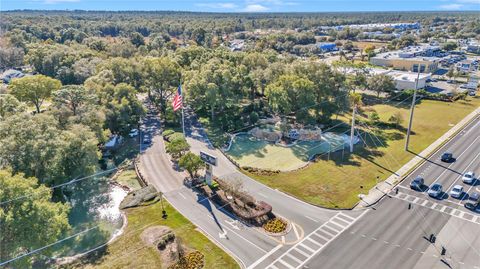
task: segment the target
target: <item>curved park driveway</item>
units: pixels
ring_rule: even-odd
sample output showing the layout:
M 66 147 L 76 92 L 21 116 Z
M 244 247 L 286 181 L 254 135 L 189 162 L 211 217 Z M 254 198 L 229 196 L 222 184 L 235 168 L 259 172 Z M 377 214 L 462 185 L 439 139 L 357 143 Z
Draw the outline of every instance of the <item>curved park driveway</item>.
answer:
M 276 261 L 282 262 L 281 257 L 286 255 L 290 249 L 302 247 L 307 240 L 314 241 L 308 236 L 317 230 L 336 216 L 340 212 L 320 208 L 303 202 L 281 192 L 270 188 L 240 173 L 234 165 L 219 151 L 208 146 L 207 140 L 200 127 L 189 113 L 186 113 L 186 136 L 193 152 L 204 151 L 218 157 L 218 166 L 214 168 L 214 175 L 219 177 L 236 178 L 242 180 L 244 189 L 251 194 L 258 200 L 263 200 L 272 205 L 274 212 L 292 221 L 295 227 L 286 237 L 274 238 L 266 235 L 256 228 L 246 226 L 238 221 L 222 209 L 217 207 L 205 198 L 183 185 L 185 173 L 176 171 L 165 152 L 163 140 L 160 134 L 160 121 L 154 116 L 146 117 L 142 129 L 151 135 L 153 143 L 142 149 L 139 168 L 146 180 L 156 187 L 176 209 L 195 224 L 211 239 L 237 259 L 243 268 L 262 268 Z M 343 212 L 355 220 L 362 212 Z M 315 255 L 311 246 L 310 251 L 306 251 L 303 255 Z M 343 228 L 337 227 L 335 234 L 343 233 Z M 304 256 L 293 259 L 302 260 Z

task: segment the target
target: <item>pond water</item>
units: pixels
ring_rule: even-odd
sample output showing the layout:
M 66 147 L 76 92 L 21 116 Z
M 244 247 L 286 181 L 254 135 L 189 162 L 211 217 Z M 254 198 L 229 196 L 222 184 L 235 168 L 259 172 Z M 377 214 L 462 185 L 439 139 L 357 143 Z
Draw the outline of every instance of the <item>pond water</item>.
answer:
M 128 193 L 121 188 L 110 183 L 106 177 L 91 178 L 68 185 L 62 190 L 65 198 L 71 204 L 71 210 L 69 216 L 69 222 L 72 228 L 68 235 L 79 233 L 88 229 L 93 228 L 89 231 L 67 240 L 56 246 L 55 252 L 55 257 L 59 257 L 72 256 L 86 252 L 106 243 L 120 232 L 123 225 L 123 219 L 121 211 L 119 209 L 119 204 Z

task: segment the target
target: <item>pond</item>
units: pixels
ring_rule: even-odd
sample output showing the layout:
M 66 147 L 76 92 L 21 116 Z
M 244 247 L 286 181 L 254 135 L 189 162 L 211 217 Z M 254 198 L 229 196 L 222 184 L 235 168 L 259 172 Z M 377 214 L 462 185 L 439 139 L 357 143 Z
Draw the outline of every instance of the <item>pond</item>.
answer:
M 110 239 L 119 234 L 123 225 L 123 217 L 119 208 L 119 204 L 127 194 L 125 190 L 118 186 L 111 184 L 107 177 L 93 177 L 65 186 L 62 191 L 64 196 L 71 206 L 71 210 L 69 216 L 69 222 L 72 228 L 68 235 L 80 234 L 57 245 L 54 252 L 56 258 L 77 255 L 96 248 L 108 242 Z

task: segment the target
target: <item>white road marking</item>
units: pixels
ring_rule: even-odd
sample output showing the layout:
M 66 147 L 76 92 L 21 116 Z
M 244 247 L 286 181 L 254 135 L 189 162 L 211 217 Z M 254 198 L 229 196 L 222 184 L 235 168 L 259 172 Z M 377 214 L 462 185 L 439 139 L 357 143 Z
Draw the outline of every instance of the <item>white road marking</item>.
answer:
M 297 262 L 297 263 L 301 263 L 302 261 L 297 258 L 289 253 L 285 256 L 288 257 L 293 260 Z
M 263 198 L 268 198 L 268 196 L 260 192 L 255 193 L 258 194 L 260 196 L 265 197 Z
M 463 170 L 463 173 L 462 171 L 461 175 L 457 176 L 455 179 L 446 190 L 450 190 L 452 187 L 457 181 L 459 179 L 464 176 L 462 175 L 467 172 L 468 171 L 470 171 L 470 167 L 475 160 L 480 156 L 480 151 L 475 157 L 475 158 L 471 160 L 467 166 L 467 168 Z
M 310 251 L 313 253 L 315 252 L 315 250 L 311 248 L 304 244 L 301 244 L 299 245 Z M 318 245 L 320 244 L 310 239 L 308 239 L 309 241 L 317 245 L 321 246 L 322 245 Z
M 442 176 L 444 174 L 448 171 L 451 171 L 449 170 L 452 165 L 456 163 L 455 162 L 451 162 L 444 171 L 437 177 L 435 181 L 431 183 L 431 185 L 435 184 Z M 462 153 L 455 158 L 458 159 L 473 146 L 475 146 L 475 142 L 480 138 L 480 136 L 476 138 L 465 150 L 461 152 Z
M 313 221 L 318 223 L 318 220 L 315 219 L 306 215 L 305 216 L 305 217 Z
M 296 269 L 295 268 L 291 266 L 291 265 L 286 262 L 282 260 L 280 260 L 278 261 L 287 267 L 292 269 Z
M 265 268 L 271 268 L 270 266 L 278 262 L 284 264 L 288 264 L 281 259 L 286 256 L 290 252 L 297 249 L 299 247 L 312 251 L 312 254 L 307 257 L 301 264 L 295 267 L 296 269 L 300 268 L 313 257 L 318 253 L 331 242 L 334 240 L 347 229 L 351 226 L 368 212 L 368 210 L 366 210 L 359 215 L 359 216 L 354 219 L 349 216 L 346 217 L 350 218 L 350 222 L 348 226 L 346 226 L 343 230 L 339 232 L 331 238 L 324 244 L 320 244 L 311 238 L 310 237 L 314 235 L 320 237 L 317 232 L 320 231 L 324 232 L 328 234 L 323 228 L 329 226 L 325 225 L 329 223 L 329 220 L 309 234 L 301 241 L 296 244 L 286 252 L 279 257 L 275 260 L 268 266 Z M 313 249 L 305 245 L 304 242 L 306 242 L 309 241 L 319 246 L 317 249 Z M 341 213 L 337 213 L 337 215 L 333 216 L 331 219 L 338 217 Z
M 373 237 L 372 236 L 372 240 L 376 241 L 378 239 Z
M 305 252 L 298 248 L 294 249 L 294 251 L 295 251 L 306 257 L 309 257 L 310 254 L 308 254 Z M 303 247 L 303 245 L 298 245 L 301 246 Z M 312 252 L 313 254 L 313 251 Z
M 345 228 L 346 226 L 341 224 L 337 222 L 332 219 L 331 221 L 330 219 L 330 222 L 336 225 L 342 227 L 340 228 Z
M 254 263 L 248 267 L 246 268 L 248 269 L 252 269 L 256 266 L 262 262 L 283 246 L 284 245 L 280 244 L 278 245 L 263 256 Z
M 182 197 L 182 198 L 186 200 L 186 197 L 180 192 L 177 193 Z

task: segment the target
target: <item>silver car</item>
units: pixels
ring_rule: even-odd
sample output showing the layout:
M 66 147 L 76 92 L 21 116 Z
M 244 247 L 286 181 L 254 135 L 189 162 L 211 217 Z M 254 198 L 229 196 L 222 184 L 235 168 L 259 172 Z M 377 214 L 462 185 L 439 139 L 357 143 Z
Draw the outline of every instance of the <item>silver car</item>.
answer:
M 428 193 L 429 196 L 436 198 L 440 198 L 440 197 L 442 193 L 442 185 L 438 183 L 435 183 L 431 185 L 427 193 Z
M 460 185 L 455 185 L 451 190 L 449 194 L 451 197 L 456 198 L 461 198 L 463 193 L 463 187 Z
M 462 180 L 463 182 L 468 184 L 472 184 L 474 183 L 476 179 L 475 178 L 475 173 L 471 171 L 467 172 L 463 175 Z

